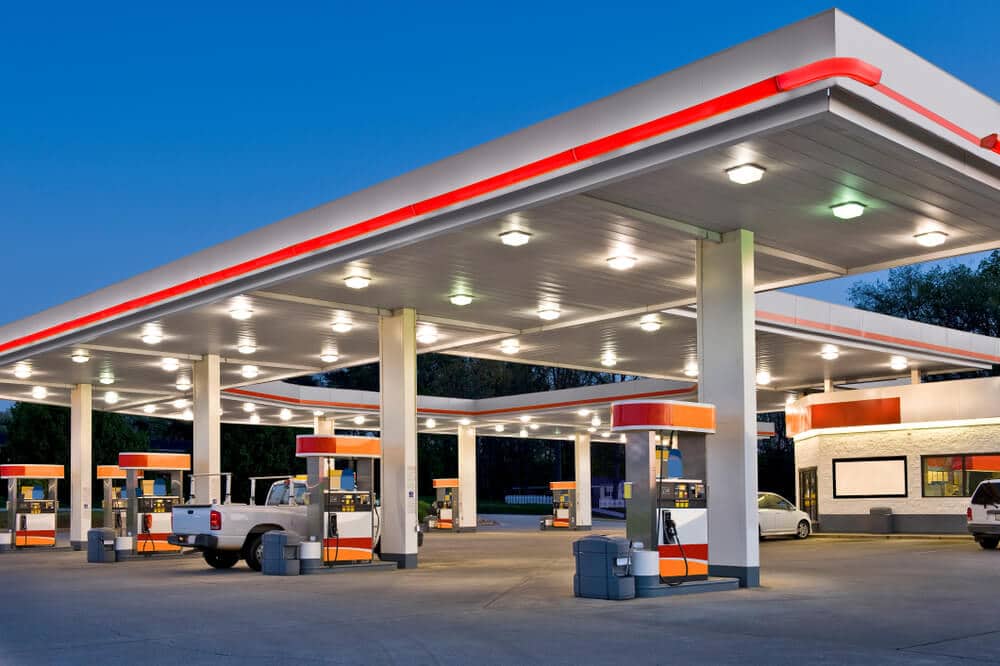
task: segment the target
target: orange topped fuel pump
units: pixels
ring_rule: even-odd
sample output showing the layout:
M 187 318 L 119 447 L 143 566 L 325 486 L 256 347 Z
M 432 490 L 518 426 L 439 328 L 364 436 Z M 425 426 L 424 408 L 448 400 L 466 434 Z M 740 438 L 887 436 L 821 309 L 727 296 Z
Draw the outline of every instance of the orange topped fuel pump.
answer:
M 64 467 L 60 465 L 36 464 L 0 464 L 0 479 L 8 479 L 7 515 L 11 517 L 9 530 L 5 539 L 0 544 L 4 549 L 43 546 L 56 546 L 56 518 L 58 509 L 57 480 L 64 478 Z

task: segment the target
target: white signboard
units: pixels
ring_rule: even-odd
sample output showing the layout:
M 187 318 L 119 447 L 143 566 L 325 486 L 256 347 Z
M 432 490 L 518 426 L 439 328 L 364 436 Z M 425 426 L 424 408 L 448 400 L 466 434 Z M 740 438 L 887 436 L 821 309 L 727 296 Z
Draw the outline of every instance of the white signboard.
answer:
M 842 498 L 907 497 L 907 477 L 905 456 L 892 458 L 850 459 L 833 460 L 834 498 Z

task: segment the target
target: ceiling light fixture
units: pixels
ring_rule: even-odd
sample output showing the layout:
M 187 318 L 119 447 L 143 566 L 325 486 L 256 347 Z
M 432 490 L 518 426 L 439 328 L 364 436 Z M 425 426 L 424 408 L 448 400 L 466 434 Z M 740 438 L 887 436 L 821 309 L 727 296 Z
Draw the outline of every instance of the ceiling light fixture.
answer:
M 287 408 L 283 408 L 279 413 L 279 418 L 283 421 L 288 421 L 292 419 L 292 414 L 291 410 Z
M 582 417 L 585 417 L 591 414 L 591 409 L 582 408 L 578 410 L 577 409 L 577 414 Z
M 530 422 L 532 417 L 529 415 L 523 415 L 519 417 L 522 423 L 526 423 Z
M 104 395 L 104 400 L 106 404 L 113 405 L 119 403 L 120 397 L 118 393 L 114 391 L 107 391 Z
M 759 370 L 756 375 L 756 384 L 763 386 L 771 384 L 772 378 L 770 372 L 766 370 Z
M 648 315 L 644 315 L 640 320 L 639 325 L 642 330 L 648 332 L 656 332 L 661 328 L 662 324 L 658 316 L 654 314 L 650 314 Z
M 905 356 L 895 355 L 890 358 L 890 367 L 894 370 L 905 370 L 909 365 L 908 359 Z
M 611 437 L 612 433 L 608 431 L 601 433 L 601 437 L 606 439 Z
M 522 438 L 526 438 L 528 435 L 528 430 L 523 428 L 519 430 L 519 436 Z
M 603 354 L 600 360 L 601 365 L 605 367 L 614 367 L 618 361 L 615 353 L 607 352 Z
M 419 327 L 416 333 L 416 340 L 423 344 L 432 344 L 438 341 L 438 332 L 435 326 L 426 324 Z
M 157 410 L 157 406 L 153 404 L 148 404 L 143 407 L 143 412 L 147 414 L 152 414 L 156 412 Z
M 366 422 L 366 417 L 363 415 L 357 415 L 352 418 L 354 424 L 358 425 L 362 425 Z
M 259 368 L 254 365 L 243 365 L 240 372 L 243 377 L 248 379 L 252 379 L 256 378 L 259 374 Z
M 249 413 L 253 413 L 256 409 L 256 405 L 251 402 L 244 402 L 242 406 L 243 411 Z
M 494 427 L 495 432 L 504 432 L 505 428 L 505 424 L 496 424 Z
M 183 409 L 190 404 L 188 400 L 182 398 L 182 399 L 173 400 L 172 405 L 177 409 Z
M 612 256 L 606 260 L 609 267 L 614 270 L 623 271 L 628 270 L 634 267 L 637 261 L 635 257 L 624 255 Z
M 320 355 L 321 361 L 325 363 L 336 363 L 339 359 L 339 355 L 334 352 L 325 352 Z
M 31 389 L 31 395 L 33 399 L 40 400 L 44 400 L 48 395 L 48 391 L 46 387 L 42 386 L 36 386 Z
M 528 427 L 532 430 L 537 430 L 540 428 L 539 424 L 535 423 L 531 423 Z
M 823 345 L 820 355 L 822 359 L 830 361 L 838 359 L 840 353 L 838 348 L 835 345 Z
M 177 390 L 184 392 L 189 391 L 192 387 L 191 380 L 184 376 L 182 376 L 177 379 L 175 386 Z
M 450 296 L 449 301 L 454 305 L 459 306 L 463 306 L 471 304 L 473 300 L 472 296 L 462 293 L 458 293 Z
M 241 343 L 237 346 L 237 350 L 240 354 L 247 355 L 254 354 L 257 348 L 253 343 L 245 342 Z
M 72 353 L 70 357 L 73 362 L 80 364 L 88 362 L 90 359 L 89 353 L 83 350 L 77 350 Z
M 24 363 L 20 363 L 15 366 L 13 372 L 14 376 L 19 379 L 29 379 L 32 375 L 32 370 L 30 366 Z
M 253 315 L 253 311 L 247 304 L 239 304 L 232 307 L 229 312 L 230 316 L 235 320 L 242 321 L 249 320 Z
M 179 360 L 175 358 L 168 357 L 162 359 L 161 364 L 162 369 L 169 372 L 173 372 L 177 370 L 180 366 Z
M 181 415 L 184 420 L 189 420 L 187 421 L 193 420 L 193 413 L 191 409 L 185 409 L 182 413 Z
M 162 333 L 157 328 L 146 328 L 141 337 L 141 341 L 145 344 L 150 345 L 156 345 L 163 341 Z
M 730 181 L 734 183 L 744 185 L 760 181 L 763 177 L 766 170 L 762 167 L 755 164 L 748 163 L 726 169 L 725 171 Z
M 685 376 L 690 378 L 694 378 L 698 377 L 699 373 L 699 368 L 697 362 L 693 361 L 689 361 L 685 366 L 683 372 Z
M 924 247 L 936 247 L 945 243 L 949 235 L 940 231 L 931 231 L 917 234 L 914 237 L 918 244 Z
M 500 234 L 499 237 L 504 245 L 515 247 L 522 246 L 528 243 L 532 234 L 518 230 L 512 230 Z
M 250 414 L 249 421 L 250 423 L 255 425 L 260 423 L 261 420 L 259 414 L 255 413 Z
M 347 333 L 351 331 L 353 327 L 353 324 L 350 318 L 344 315 L 338 315 L 331 325 L 331 329 L 337 333 Z
M 316 417 L 320 417 L 324 416 L 325 412 L 321 410 L 314 410 L 313 412 L 313 416 Z
M 831 206 L 831 210 L 835 217 L 840 219 L 847 220 L 858 218 L 864 213 L 866 206 L 858 202 L 851 201 Z
M 100 384 L 105 385 L 110 385 L 115 383 L 115 378 L 113 374 L 109 373 L 105 373 L 100 376 L 98 380 Z
M 591 425 L 596 427 L 601 425 L 602 421 L 600 417 L 599 416 L 595 414 L 593 418 L 591 420 Z
M 430 428 L 432 429 L 436 427 L 436 420 L 433 418 L 427 418 L 425 421 L 425 426 L 426 428 Z
M 518 353 L 520 349 L 520 345 L 518 340 L 514 338 L 504 339 L 500 344 L 500 349 L 504 354 L 511 355 Z
M 561 314 L 559 306 L 555 304 L 543 304 L 537 309 L 537 314 L 540 319 L 547 321 L 551 321 L 559 318 Z
M 594 427 L 588 427 L 587 432 L 590 433 L 594 433 L 596 432 L 596 428 Z
M 471 420 L 468 418 L 463 418 L 465 417 L 458 419 L 458 423 L 463 426 L 468 426 L 471 424 Z
M 626 443 L 627 439 L 625 434 L 621 434 L 619 437 L 619 441 L 622 443 Z
M 355 289 L 362 289 L 368 287 L 371 281 L 371 278 L 361 275 L 351 275 L 344 279 L 344 283 L 348 288 Z

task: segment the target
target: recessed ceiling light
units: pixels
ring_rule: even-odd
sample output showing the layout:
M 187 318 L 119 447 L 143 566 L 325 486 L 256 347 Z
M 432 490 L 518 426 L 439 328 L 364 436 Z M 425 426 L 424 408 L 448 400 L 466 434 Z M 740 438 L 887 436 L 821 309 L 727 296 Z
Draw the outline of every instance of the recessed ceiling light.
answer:
M 157 410 L 157 406 L 153 404 L 148 404 L 143 407 L 143 412 L 147 414 L 152 414 L 156 412 Z
M 363 415 L 357 415 L 351 420 L 357 425 L 361 425 L 365 423 L 366 419 L 367 418 Z
M 654 314 L 650 314 L 648 315 L 644 315 L 640 320 L 639 325 L 642 330 L 648 332 L 654 332 L 659 330 L 662 325 L 658 316 Z
M 251 379 L 256 378 L 259 374 L 259 368 L 254 365 L 243 365 L 241 368 L 241 374 L 244 378 Z
M 185 409 L 182 413 L 181 415 L 184 420 L 188 420 L 189 421 L 193 419 L 193 414 L 192 410 L 188 409 Z
M 287 408 L 282 408 L 279 413 L 279 418 L 283 421 L 288 421 L 292 419 L 292 412 Z
M 523 428 L 519 430 L 519 436 L 522 438 L 526 438 L 528 435 L 528 430 Z
M 183 409 L 190 404 L 188 400 L 182 398 L 182 399 L 173 400 L 172 405 L 177 409 Z
M 615 270 L 621 271 L 628 270 L 634 267 L 637 261 L 635 257 L 624 255 L 612 256 L 606 260 L 609 267 Z
M 148 329 L 142 334 L 141 339 L 144 344 L 151 345 L 156 345 L 163 341 L 162 334 L 158 330 L 152 329 Z
M 70 357 L 73 362 L 80 364 L 88 362 L 90 359 L 89 353 L 85 351 L 81 350 L 77 350 L 72 353 Z
M 320 417 L 324 416 L 325 412 L 321 410 L 314 410 L 313 412 L 313 416 L 316 417 Z
M 166 371 L 171 372 L 175 371 L 179 368 L 180 364 L 178 359 L 174 358 L 167 357 L 162 359 L 161 364 L 162 369 Z
M 516 247 L 526 245 L 530 240 L 532 234 L 518 230 L 512 230 L 500 234 L 501 242 L 505 245 Z
M 582 408 L 578 410 L 577 409 L 577 414 L 582 417 L 585 417 L 591 414 L 591 409 Z
M 432 418 L 429 418 L 425 420 L 425 427 L 428 428 L 435 428 L 437 424 L 436 425 L 436 420 Z
M 903 370 L 907 368 L 909 364 L 908 359 L 903 356 L 895 355 L 890 358 L 890 367 L 894 370 Z
M 540 319 L 547 321 L 558 319 L 560 317 L 561 313 L 558 305 L 552 304 L 544 304 L 537 309 L 537 314 Z
M 120 397 L 118 393 L 114 391 L 107 391 L 104 395 L 104 400 L 106 404 L 113 405 L 119 403 Z
M 371 282 L 371 278 L 361 275 L 351 275 L 344 279 L 344 284 L 348 287 L 354 289 L 362 289 L 368 286 Z
M 914 238 L 921 246 L 928 247 L 936 247 L 945 243 L 949 234 L 939 231 L 928 231 L 930 232 L 920 233 L 915 235 Z
M 503 432 L 505 429 L 505 425 L 503 424 L 497 424 L 493 427 L 496 432 Z
M 522 423 L 526 423 L 530 422 L 532 417 L 529 415 L 522 415 L 521 417 L 520 415 L 520 420 Z
M 187 391 L 191 389 L 192 385 L 190 379 L 182 376 L 177 379 L 175 386 L 177 390 L 182 391 Z
M 610 438 L 612 435 L 612 433 L 608 431 L 601 433 L 601 437 L 604 438 Z
M 237 351 L 241 354 L 247 355 L 254 354 L 257 348 L 254 344 L 248 342 L 244 342 L 237 346 Z
M 864 213 L 866 206 L 858 202 L 851 201 L 831 206 L 831 211 L 837 218 L 847 220 L 859 217 Z
M 105 385 L 110 385 L 115 383 L 115 379 L 114 375 L 109 373 L 105 373 L 100 376 L 98 380 L 100 384 Z
M 43 386 L 36 386 L 31 389 L 31 395 L 34 399 L 41 400 L 47 398 L 48 394 L 47 388 Z
M 469 418 L 465 418 L 463 417 L 458 420 L 459 425 L 467 426 L 471 424 L 471 420 Z
M 597 429 L 594 427 L 588 427 L 587 430 L 588 433 L 595 433 Z
M 229 312 L 231 318 L 241 321 L 250 319 L 253 315 L 253 310 L 248 305 L 240 304 L 232 307 Z
M 699 374 L 699 368 L 697 362 L 691 361 L 684 366 L 683 374 L 688 377 L 693 378 L 697 377 Z
M 528 427 L 532 430 L 537 430 L 540 428 L 539 424 L 535 423 L 531 423 Z
M 429 325 L 421 325 L 416 332 L 416 340 L 423 344 L 432 344 L 438 341 L 438 332 L 435 326 Z
M 832 345 L 824 345 L 820 353 L 821 358 L 825 360 L 836 360 L 839 356 L 839 350 L 836 346 Z
M 500 349 L 504 354 L 511 355 L 518 353 L 520 349 L 519 341 L 514 338 L 504 339 L 500 344 Z
M 591 420 L 591 425 L 596 427 L 601 425 L 602 420 L 599 416 L 595 414 Z
M 757 372 L 756 377 L 756 385 L 767 385 L 771 383 L 772 379 L 770 372 L 766 370 L 762 370 Z
M 459 306 L 463 306 L 471 304 L 473 300 L 472 296 L 464 293 L 458 293 L 450 296 L 449 301 L 454 305 Z
M 626 435 L 625 434 L 621 434 L 619 437 L 619 441 L 622 443 L 626 443 L 627 439 Z
M 338 361 L 339 355 L 335 353 L 331 352 L 325 352 L 320 355 L 321 362 L 322 361 L 325 363 L 334 363 Z
M 249 422 L 252 424 L 259 424 L 261 419 L 260 418 L 259 414 L 255 413 L 252 413 L 249 418 Z
M 25 379 L 30 378 L 32 374 L 32 370 L 30 366 L 24 363 L 20 363 L 15 366 L 13 372 L 14 376 L 19 379 Z
M 726 169 L 726 173 L 732 183 L 741 184 L 750 184 L 761 180 L 766 170 L 762 167 L 755 164 L 744 164 Z
M 609 352 L 604 354 L 603 354 L 600 360 L 601 365 L 605 367 L 614 367 L 617 363 L 617 358 L 615 354 Z
M 256 407 L 254 403 L 250 402 L 243 402 L 242 408 L 244 412 L 251 413 L 255 411 Z
M 335 332 L 340 333 L 347 333 L 352 330 L 353 326 L 351 319 L 343 315 L 338 315 L 331 325 L 331 329 Z

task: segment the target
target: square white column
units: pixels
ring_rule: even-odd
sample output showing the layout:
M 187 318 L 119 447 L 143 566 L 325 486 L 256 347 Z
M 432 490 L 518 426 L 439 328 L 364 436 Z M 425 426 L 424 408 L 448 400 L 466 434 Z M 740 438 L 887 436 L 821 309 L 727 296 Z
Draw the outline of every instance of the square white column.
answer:
M 576 498 L 576 509 L 575 522 L 577 530 L 591 530 L 592 522 L 591 491 L 591 437 L 588 432 L 574 434 L 574 455 Z
M 697 259 L 697 347 L 700 359 L 699 401 L 716 405 L 716 432 L 706 438 L 706 478 L 708 497 L 709 568 L 710 575 L 738 577 L 743 587 L 759 585 L 759 556 L 757 496 L 755 301 L 754 292 L 754 241 L 752 231 L 738 230 L 723 235 L 722 243 L 699 241 Z
M 379 317 L 381 444 L 382 448 L 381 555 L 382 560 L 397 562 L 400 568 L 417 567 L 417 458 L 416 315 L 414 309 L 404 308 L 389 316 Z
M 323 416 L 314 416 L 314 434 L 319 435 L 335 435 L 335 420 L 333 417 Z
M 210 475 L 193 477 L 192 489 L 198 503 L 218 502 L 222 500 L 221 491 L 221 380 L 220 359 L 218 355 L 209 354 L 193 364 L 192 382 L 193 386 L 193 474 Z
M 478 525 L 477 502 L 477 445 L 476 428 L 471 426 L 458 426 L 458 468 L 459 490 L 459 527 L 461 531 L 474 531 Z
M 70 434 L 70 541 L 73 548 L 78 550 L 86 547 L 87 533 L 91 527 L 92 517 L 91 513 L 93 472 L 92 455 L 92 386 L 88 384 L 80 384 L 71 389 Z

